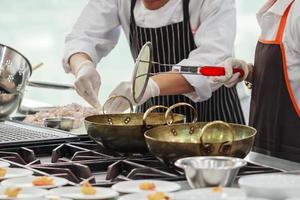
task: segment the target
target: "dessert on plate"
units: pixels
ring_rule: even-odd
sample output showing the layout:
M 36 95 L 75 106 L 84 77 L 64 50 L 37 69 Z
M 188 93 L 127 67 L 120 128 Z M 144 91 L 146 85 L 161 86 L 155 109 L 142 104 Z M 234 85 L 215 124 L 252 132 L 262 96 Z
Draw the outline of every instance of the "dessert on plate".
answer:
M 35 186 L 47 186 L 54 185 L 54 181 L 53 178 L 45 176 L 41 176 L 36 178 L 32 181 L 32 184 Z
M 14 198 L 18 197 L 18 196 L 22 189 L 19 187 L 15 187 L 17 188 L 6 188 L 4 192 L 5 195 L 10 198 Z
M 154 183 L 150 182 L 142 182 L 144 183 L 140 183 L 139 188 L 142 190 L 155 190 L 156 187 Z
M 95 195 L 96 193 L 96 188 L 91 185 L 88 181 L 84 181 L 82 186 L 80 192 L 85 195 Z

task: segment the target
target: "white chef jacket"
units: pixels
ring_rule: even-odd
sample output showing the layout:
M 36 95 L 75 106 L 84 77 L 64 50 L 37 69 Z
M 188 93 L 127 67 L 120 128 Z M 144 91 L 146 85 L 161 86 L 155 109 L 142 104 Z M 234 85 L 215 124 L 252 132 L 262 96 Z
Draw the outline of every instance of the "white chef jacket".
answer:
M 295 0 L 291 8 L 287 21 L 283 38 L 283 44 L 285 48 L 287 67 L 288 76 L 294 96 L 298 105 L 298 109 L 300 106 L 300 0 Z M 291 0 L 276 0 L 268 0 L 266 4 L 261 8 L 257 14 L 258 22 L 261 28 L 261 39 L 266 40 L 275 40 L 281 18 L 289 4 L 293 1 Z
M 120 26 L 124 31 L 129 42 L 130 18 L 130 10 L 131 0 L 90 0 L 75 24 L 71 33 L 67 35 L 65 43 L 64 68 L 66 72 L 70 71 L 67 61 L 72 54 L 79 52 L 83 52 L 89 55 L 94 63 L 96 64 L 112 50 L 117 43 L 120 33 Z M 178 64 L 185 65 L 201 66 L 206 65 L 219 65 L 227 58 L 232 56 L 236 31 L 236 13 L 234 0 L 190 0 L 189 8 L 191 29 L 194 35 L 194 40 L 197 48 L 190 53 L 188 58 Z M 182 0 L 170 0 L 162 7 L 156 10 L 150 10 L 146 8 L 141 0 L 137 0 L 134 12 L 136 23 L 140 27 L 154 28 L 164 26 L 182 21 L 183 17 Z M 205 76 L 184 75 L 187 81 L 195 88 L 195 92 L 185 95 L 195 101 L 202 101 L 211 97 L 212 92 L 219 88 L 222 85 L 215 83 Z

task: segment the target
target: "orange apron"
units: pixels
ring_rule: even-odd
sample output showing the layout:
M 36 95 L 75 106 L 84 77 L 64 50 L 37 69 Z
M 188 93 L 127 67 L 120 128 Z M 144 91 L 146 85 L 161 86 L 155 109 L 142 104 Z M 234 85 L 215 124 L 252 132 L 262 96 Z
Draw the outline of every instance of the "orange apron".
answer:
M 300 162 L 300 111 L 292 91 L 288 77 L 285 50 L 282 40 L 288 15 L 291 7 L 294 1 L 287 7 L 287 8 L 281 19 L 277 35 L 275 41 L 266 41 L 260 40 L 257 45 L 256 49 L 253 86 L 250 110 L 250 125 L 256 128 L 258 132 L 254 147 L 254 151 L 289 160 Z

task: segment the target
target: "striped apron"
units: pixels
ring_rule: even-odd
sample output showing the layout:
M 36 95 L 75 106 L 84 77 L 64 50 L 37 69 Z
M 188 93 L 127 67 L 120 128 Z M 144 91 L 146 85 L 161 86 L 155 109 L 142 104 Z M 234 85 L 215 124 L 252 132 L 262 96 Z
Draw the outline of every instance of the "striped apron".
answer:
M 300 110 L 295 99 L 288 76 L 285 49 L 283 43 L 283 37 L 289 12 L 294 1 L 288 7 L 281 19 L 276 38 L 274 41 L 259 40 L 256 48 L 254 73 L 253 80 L 253 86 L 250 111 L 250 125 L 257 129 L 257 134 L 254 146 L 255 151 L 269 155 L 293 161 L 300 162 L 300 137 L 297 135 L 300 134 Z
M 146 28 L 137 26 L 135 21 L 134 12 L 134 8 L 137 0 L 131 0 L 130 35 L 130 41 L 131 51 L 134 58 L 137 58 L 139 52 L 142 46 L 148 41 L 152 42 L 153 52 L 153 61 L 160 63 L 176 64 L 182 60 L 188 58 L 190 52 L 196 48 L 196 47 L 190 25 L 189 6 L 189 0 L 182 0 L 183 5 L 183 20 L 184 21 L 157 28 Z M 154 105 L 164 105 L 168 107 L 179 102 L 185 102 L 191 104 L 197 111 L 199 121 L 204 121 L 204 122 L 216 120 L 221 120 L 234 123 L 245 124 L 245 122 L 236 88 L 227 88 L 223 86 L 213 93 L 211 98 L 206 101 L 196 103 L 182 95 L 161 96 L 152 98 L 137 108 L 137 112 L 145 112 L 150 107 Z M 174 112 L 183 114 L 186 116 L 187 122 L 191 121 L 193 116 L 192 111 L 186 107 L 179 107 L 174 109 Z M 163 66 L 155 64 L 152 66 L 151 73 L 156 73 L 169 71 L 173 70 L 171 66 Z M 163 110 L 157 110 L 160 112 L 166 112 Z

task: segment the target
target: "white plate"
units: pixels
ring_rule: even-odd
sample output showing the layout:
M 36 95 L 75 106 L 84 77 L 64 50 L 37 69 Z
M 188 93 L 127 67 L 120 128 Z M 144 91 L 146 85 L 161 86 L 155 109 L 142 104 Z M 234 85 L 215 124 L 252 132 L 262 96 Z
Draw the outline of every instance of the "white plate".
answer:
M 248 196 L 255 197 L 259 197 L 272 199 L 276 199 L 280 200 L 292 197 L 300 197 L 300 175 L 285 174 L 281 174 L 275 173 L 273 174 L 263 174 L 244 176 L 239 179 L 239 183 L 240 187 L 244 188 Z
M 8 179 L 13 178 L 20 177 L 29 176 L 33 174 L 33 172 L 29 170 L 20 168 L 7 168 L 7 171 L 4 177 L 0 177 L 0 180 Z
M 135 180 L 119 182 L 112 186 L 112 190 L 113 189 L 121 193 L 130 193 L 145 192 L 145 190 L 141 190 L 138 186 L 142 183 L 154 183 L 156 187 L 155 186 L 155 191 L 168 192 L 173 192 L 178 190 L 181 188 L 179 184 L 172 182 L 165 181 L 151 180 L 146 179 L 144 180 Z
M 121 196 L 118 200 L 148 200 L 147 197 L 150 193 L 154 193 L 152 192 L 140 192 L 138 193 L 134 193 Z M 172 200 L 173 198 L 173 194 L 169 193 L 165 194 L 170 197 Z
M 59 196 L 64 198 L 68 198 L 80 200 L 84 200 L 88 199 L 92 200 L 107 199 L 118 197 L 118 193 L 115 191 L 111 189 L 107 188 L 95 187 L 96 189 L 96 194 L 94 195 L 87 195 L 81 194 L 80 189 L 81 191 L 81 187 L 77 187 L 69 186 L 70 187 L 65 187 L 57 188 L 50 190 L 50 194 L 53 195 Z
M 221 192 L 217 192 L 213 191 L 213 188 L 203 188 L 199 189 L 187 190 L 174 193 L 174 195 L 173 199 L 176 200 L 187 200 L 187 196 L 189 200 L 201 200 L 212 199 L 210 200 L 217 199 L 222 199 L 226 198 L 230 199 L 234 197 L 246 197 L 246 194 L 244 190 L 237 188 L 222 188 L 222 190 Z
M 1 185 L 6 186 L 10 186 L 27 187 L 34 187 L 47 189 L 52 188 L 59 187 L 67 184 L 68 182 L 68 180 L 64 178 L 56 177 L 50 177 L 53 178 L 54 182 L 53 180 L 54 184 L 53 185 L 43 186 L 34 186 L 32 183 L 33 180 L 37 178 L 37 176 L 30 176 L 28 177 L 24 177 L 9 179 L 1 182 Z
M 6 168 L 10 166 L 10 163 L 2 161 L 0 161 L 0 168 Z
M 30 200 L 34 199 L 41 198 L 47 195 L 48 191 L 44 190 L 45 189 L 33 188 L 22 188 L 22 189 L 17 198 L 8 198 L 5 194 L 4 196 L 4 192 L 6 188 L 7 187 L 0 187 L 0 199 L 30 199 Z

